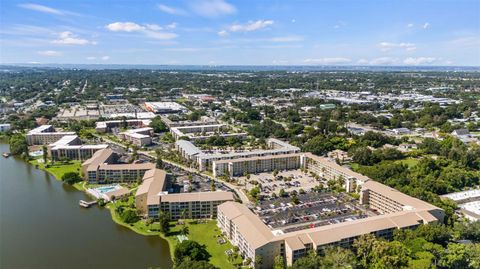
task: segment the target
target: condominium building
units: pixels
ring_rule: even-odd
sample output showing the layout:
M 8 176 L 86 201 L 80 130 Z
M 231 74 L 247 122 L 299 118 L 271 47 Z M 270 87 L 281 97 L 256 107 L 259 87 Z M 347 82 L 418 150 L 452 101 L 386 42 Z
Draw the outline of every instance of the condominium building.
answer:
M 64 136 L 69 135 L 75 135 L 75 132 L 57 132 L 53 126 L 51 125 L 42 125 L 38 127 L 29 131 L 26 136 L 27 144 L 30 145 L 45 145 L 53 143 L 60 139 Z
M 350 247 L 356 238 L 365 234 L 371 234 L 388 239 L 392 238 L 394 229 L 412 229 L 422 224 L 442 222 L 445 214 L 441 209 L 420 200 L 401 193 L 382 184 L 370 180 L 362 186 L 362 203 L 378 210 L 382 214 L 375 216 L 285 233 L 280 230 L 272 230 L 256 215 L 243 204 L 232 202 L 227 202 L 218 206 L 217 224 L 224 234 L 228 237 L 232 244 L 238 246 L 242 255 L 251 259 L 253 267 L 255 258 L 259 255 L 262 259 L 262 264 L 257 268 L 272 268 L 276 256 L 283 256 L 287 266 L 291 266 L 297 259 L 304 256 L 312 250 L 320 254 L 326 247 L 333 246 Z
M 116 120 L 97 122 L 96 125 L 96 131 L 100 133 L 107 133 L 111 131 L 112 129 L 117 128 L 123 127 L 126 128 L 130 127 L 131 128 L 141 128 L 149 126 L 151 120 L 149 120 L 143 119 L 145 120 L 137 119 L 130 119 L 128 120 Z
M 168 118 L 169 117 L 161 116 L 162 121 L 166 124 L 168 128 L 180 127 L 185 126 L 190 126 L 207 125 L 211 125 L 217 124 L 219 123 L 215 120 L 204 116 L 203 115 L 199 121 L 188 121 L 190 120 L 182 121 L 173 121 Z
M 210 124 L 208 125 L 198 125 L 186 126 L 174 127 L 170 128 L 170 131 L 175 140 L 179 140 L 183 137 L 188 137 L 188 141 L 201 141 L 207 139 L 212 136 L 218 136 L 226 138 L 231 137 L 237 137 L 244 138 L 249 135 L 246 133 L 223 133 L 226 129 L 227 125 L 223 124 Z
M 212 171 L 214 161 L 233 160 L 245 158 L 249 158 L 271 156 L 299 153 L 301 149 L 279 140 L 271 138 L 267 140 L 267 144 L 272 148 L 264 150 L 247 151 L 228 153 L 204 153 L 189 141 L 183 141 L 181 140 L 176 142 L 176 148 L 184 158 L 194 161 L 197 165 L 200 171 L 205 171 L 207 170 Z
M 70 160 L 86 160 L 92 157 L 94 153 L 100 150 L 108 148 L 108 144 L 88 145 L 82 145 L 82 141 L 80 139 L 77 135 L 66 135 L 57 141 L 53 143 L 48 146 L 48 150 L 50 158 L 54 161 L 65 159 Z
M 122 183 L 127 182 L 129 183 L 141 180 L 146 172 L 147 171 L 155 168 L 155 164 L 151 163 L 116 164 L 115 163 L 118 157 L 112 150 L 107 148 L 96 152 L 93 156 L 82 164 L 82 170 L 86 180 L 90 183 L 100 184 L 109 183 Z
M 242 176 L 246 174 L 253 174 L 267 172 L 296 169 L 300 168 L 301 162 L 300 162 L 302 154 L 300 153 L 293 153 L 291 154 L 286 154 L 260 157 L 244 158 L 229 160 L 224 160 L 214 161 L 212 167 L 214 177 L 226 176 L 233 177 Z
M 328 180 L 344 180 L 344 186 L 347 192 L 356 192 L 356 189 L 365 182 L 369 180 L 369 178 L 365 176 L 355 172 L 332 161 L 327 158 L 317 156 L 311 153 L 304 153 L 301 159 L 302 166 L 308 170 Z
M 144 128 L 133 129 L 123 132 L 119 134 L 120 139 L 131 142 L 131 143 L 140 147 L 147 146 L 145 145 L 150 145 L 152 142 L 153 128 L 148 127 L 144 127 Z
M 167 188 L 167 176 L 164 170 L 156 169 L 152 169 L 144 174 L 143 180 L 136 193 L 135 198 L 136 207 L 141 215 L 153 218 L 157 218 L 160 211 L 166 212 L 170 214 L 170 218 L 174 220 L 182 218 L 194 219 L 209 218 L 215 218 L 217 215 L 217 206 L 227 201 L 233 201 L 233 193 L 224 191 L 204 192 L 180 193 L 168 193 Z

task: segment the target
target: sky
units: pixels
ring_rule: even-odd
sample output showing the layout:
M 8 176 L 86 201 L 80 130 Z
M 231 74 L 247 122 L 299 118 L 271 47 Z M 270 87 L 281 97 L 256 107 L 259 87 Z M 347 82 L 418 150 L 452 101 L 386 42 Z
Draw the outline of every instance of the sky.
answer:
M 445 66 L 480 66 L 480 0 L 320 0 L 277 1 L 257 0 L 178 0 L 174 1 L 152 0 L 70 0 L 30 1 L 0 0 L 0 63 L 119 64 L 215 65 L 371 65 L 420 66 L 424 65 Z

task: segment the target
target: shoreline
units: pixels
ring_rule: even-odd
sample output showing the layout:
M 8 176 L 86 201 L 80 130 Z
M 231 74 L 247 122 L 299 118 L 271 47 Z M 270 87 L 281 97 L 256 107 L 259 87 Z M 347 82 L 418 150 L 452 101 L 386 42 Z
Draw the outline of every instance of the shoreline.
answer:
M 131 231 L 143 236 L 157 236 L 161 238 L 167 242 L 169 248 L 170 258 L 173 263 L 174 249 L 174 245 L 171 241 L 172 239 L 166 236 L 159 232 L 151 232 L 143 231 L 139 229 L 134 226 L 124 222 L 120 220 L 115 211 L 115 207 L 111 204 L 114 202 L 109 202 L 103 207 L 109 211 L 111 220 L 118 225 L 127 228 Z M 33 159 L 29 160 L 22 160 L 37 169 L 45 172 L 52 176 L 57 181 L 63 184 L 67 184 L 60 179 L 57 174 L 53 173 L 49 168 L 45 168 L 44 164 L 38 163 L 34 163 L 39 159 Z M 82 181 L 68 186 L 71 186 L 76 189 L 76 190 L 88 195 L 85 188 L 86 182 Z
M 187 236 L 187 240 L 192 240 L 205 245 L 212 256 L 210 262 L 215 266 L 219 268 L 234 269 L 237 264 L 244 268 L 241 264 L 241 259 L 237 258 L 235 266 L 225 255 L 226 250 L 234 248 L 229 241 L 227 244 L 219 245 L 216 240 L 221 234 L 216 224 L 216 220 L 201 221 L 189 219 L 183 221 L 191 231 Z M 174 262 L 174 253 L 175 247 L 178 243 L 178 236 L 182 227 L 177 221 L 170 221 L 170 232 L 166 235 L 156 231 L 150 231 L 160 224 L 154 223 L 147 227 L 143 219 L 131 224 L 123 222 L 119 217 L 115 211 L 117 204 L 123 202 L 119 200 L 117 201 L 108 203 L 103 207 L 109 211 L 111 221 L 123 227 L 127 228 L 137 234 L 143 236 L 157 236 L 167 243 L 170 261 Z M 45 168 L 45 164 L 37 162 L 42 158 L 36 158 L 28 160 L 22 159 L 25 163 L 45 172 L 54 177 L 56 181 L 66 184 L 60 179 L 64 173 L 74 171 L 79 173 L 80 167 L 80 162 L 74 161 L 66 164 L 58 163 L 51 164 L 50 168 Z M 76 190 L 88 195 L 86 191 L 87 186 L 87 182 L 81 181 L 69 186 L 71 186 Z

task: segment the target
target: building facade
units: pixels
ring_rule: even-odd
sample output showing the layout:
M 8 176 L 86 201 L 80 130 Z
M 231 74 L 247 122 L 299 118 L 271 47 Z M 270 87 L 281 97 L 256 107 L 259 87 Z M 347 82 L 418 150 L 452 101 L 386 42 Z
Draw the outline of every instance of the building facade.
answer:
M 27 144 L 30 145 L 46 145 L 51 144 L 57 141 L 63 137 L 67 135 L 75 135 L 75 132 L 57 132 L 53 126 L 51 125 L 42 125 L 38 127 L 29 131 L 26 136 Z

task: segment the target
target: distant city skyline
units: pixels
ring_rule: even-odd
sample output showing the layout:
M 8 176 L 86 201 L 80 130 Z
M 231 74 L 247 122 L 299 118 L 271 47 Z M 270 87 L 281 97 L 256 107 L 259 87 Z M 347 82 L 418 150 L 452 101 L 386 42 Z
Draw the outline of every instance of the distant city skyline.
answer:
M 471 0 L 409 1 L 357 1 L 353 0 L 337 1 L 245 1 L 219 0 L 139 1 L 18 1 L 3 0 L 0 4 L 0 60 L 2 64 L 14 63 L 47 64 L 136 64 L 159 65 L 329 65 L 404 66 L 480 66 L 480 1 Z

